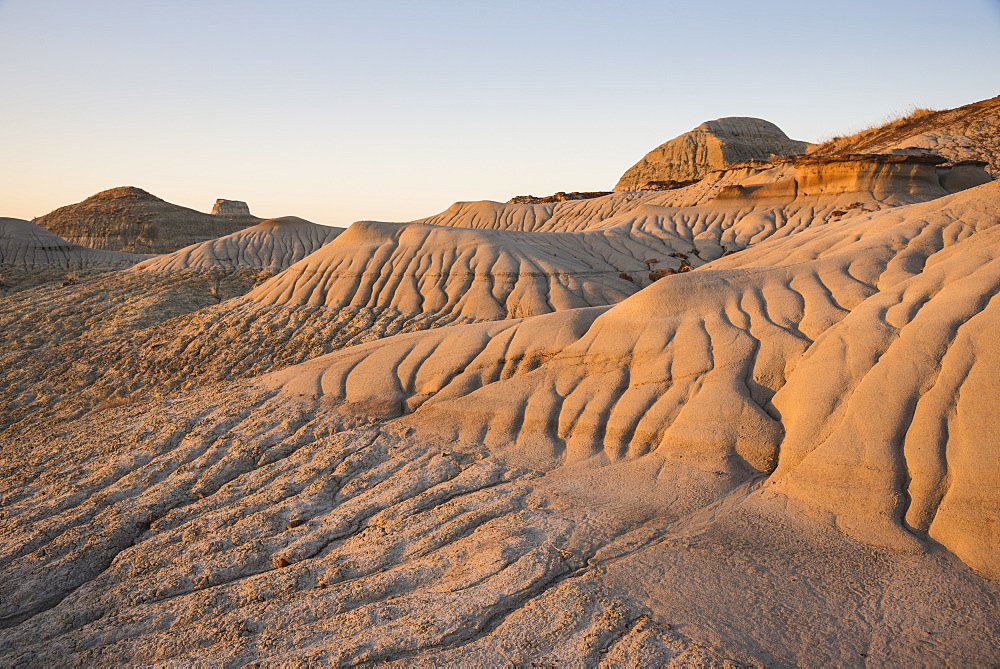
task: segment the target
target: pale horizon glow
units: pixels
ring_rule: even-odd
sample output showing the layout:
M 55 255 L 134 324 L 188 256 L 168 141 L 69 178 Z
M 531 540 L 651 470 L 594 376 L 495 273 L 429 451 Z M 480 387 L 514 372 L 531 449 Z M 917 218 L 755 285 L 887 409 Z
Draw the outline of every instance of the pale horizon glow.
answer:
M 176 204 L 208 212 L 217 198 L 244 200 L 258 217 L 296 215 L 322 224 L 344 226 L 361 219 L 404 221 L 431 215 L 458 201 L 610 189 L 625 170 L 659 144 L 712 118 L 753 115 L 774 122 L 792 138 L 813 141 L 851 132 L 916 107 L 944 109 L 1000 95 L 1000 4 L 994 0 L 824 3 L 719 1 L 710 3 L 632 2 L 370 2 L 182 0 L 160 3 L 119 0 L 0 0 L 0 135 L 5 159 L 0 170 L 0 216 L 30 219 L 112 187 L 132 184 Z

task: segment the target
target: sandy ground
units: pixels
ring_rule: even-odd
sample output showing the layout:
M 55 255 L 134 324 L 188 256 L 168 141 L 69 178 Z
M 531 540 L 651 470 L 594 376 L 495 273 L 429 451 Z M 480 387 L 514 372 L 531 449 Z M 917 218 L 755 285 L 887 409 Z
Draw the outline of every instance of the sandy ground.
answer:
M 1000 275 L 1000 187 L 996 182 L 959 190 L 932 161 L 854 158 L 731 173 L 670 193 L 618 193 L 588 200 L 541 204 L 462 203 L 424 222 L 357 224 L 336 238 L 319 238 L 307 222 L 254 228 L 157 259 L 143 267 L 32 287 L 0 296 L 3 448 L 0 457 L 0 663 L 7 665 L 398 664 L 425 666 L 983 666 L 1000 663 L 1000 498 L 996 304 Z

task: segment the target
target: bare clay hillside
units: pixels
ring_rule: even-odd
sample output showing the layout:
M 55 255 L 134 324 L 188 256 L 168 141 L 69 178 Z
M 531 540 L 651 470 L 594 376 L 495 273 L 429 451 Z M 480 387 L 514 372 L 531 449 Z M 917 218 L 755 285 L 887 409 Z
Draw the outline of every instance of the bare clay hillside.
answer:
M 994 408 L 1000 401 L 1000 184 L 977 161 L 871 145 L 722 167 L 683 185 L 506 203 L 461 201 L 438 215 L 407 223 L 360 221 L 342 232 L 288 216 L 202 240 L 138 264 L 0 295 L 0 666 L 583 666 L 587 667 L 992 666 L 1000 664 L 1000 421 Z M 0 226 L 0 250 L 26 265 L 115 258 L 16 223 Z M 952 124 L 950 146 L 983 145 L 988 127 Z
M 172 252 L 189 245 L 235 232 L 253 223 L 256 219 L 237 218 L 233 219 L 204 213 L 169 203 L 141 189 L 133 187 L 117 187 L 94 195 L 78 203 L 59 208 L 32 222 L 76 244 L 97 249 L 153 254 Z
M 881 153 L 894 152 L 931 153 L 940 155 L 955 163 L 966 161 L 984 161 L 988 171 L 996 175 L 1000 172 L 1000 96 L 950 110 L 936 111 L 919 109 L 903 117 L 849 136 L 835 138 L 814 148 L 812 152 L 818 155 L 831 155 L 849 153 Z

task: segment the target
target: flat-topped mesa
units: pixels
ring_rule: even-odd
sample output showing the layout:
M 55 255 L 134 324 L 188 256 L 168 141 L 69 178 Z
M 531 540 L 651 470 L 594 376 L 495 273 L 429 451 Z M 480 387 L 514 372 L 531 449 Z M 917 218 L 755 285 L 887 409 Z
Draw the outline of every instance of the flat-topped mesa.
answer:
M 230 200 L 224 199 L 217 199 L 212 209 L 211 214 L 235 222 L 244 223 L 248 225 L 252 225 L 264 220 L 251 214 L 247 203 L 243 201 Z
M 793 161 L 794 176 L 790 179 L 756 185 L 731 185 L 722 189 L 716 199 L 723 200 L 739 198 L 765 199 L 839 195 L 853 193 L 870 193 L 879 198 L 916 195 L 933 198 L 990 182 L 993 178 L 984 170 L 985 162 L 971 161 L 949 166 L 943 157 L 931 154 L 849 154 L 845 155 L 812 155 L 799 157 Z
M 615 191 L 653 190 L 663 188 L 660 184 L 698 180 L 712 172 L 747 161 L 768 161 L 778 157 L 785 157 L 803 154 L 810 145 L 806 142 L 790 139 L 778 126 L 762 119 L 746 117 L 729 117 L 706 122 L 694 129 L 657 147 L 624 174 L 615 187 Z
M 126 186 L 102 191 L 78 203 L 59 208 L 35 220 L 36 224 L 72 243 L 95 249 L 151 254 L 169 253 L 192 244 L 229 234 L 260 221 L 254 218 L 238 220 L 207 214 L 169 203 L 139 188 Z

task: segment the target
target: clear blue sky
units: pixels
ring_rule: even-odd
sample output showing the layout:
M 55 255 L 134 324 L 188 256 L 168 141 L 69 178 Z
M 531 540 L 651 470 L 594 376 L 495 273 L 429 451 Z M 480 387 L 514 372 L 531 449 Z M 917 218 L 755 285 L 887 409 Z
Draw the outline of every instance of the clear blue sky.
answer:
M 509 1 L 133 0 L 0 0 L 0 216 L 31 218 L 116 185 L 136 185 L 172 202 L 207 211 L 217 197 L 246 200 L 258 216 L 298 215 L 326 225 L 345 225 L 357 219 L 408 220 L 438 212 L 455 200 L 508 199 L 517 194 L 610 189 L 623 171 L 658 144 L 707 120 L 724 116 L 758 116 L 775 122 L 794 138 L 813 141 L 858 129 L 914 106 L 946 109 L 1000 94 L 1000 4 L 995 0 L 898 0 L 658 2 Z

